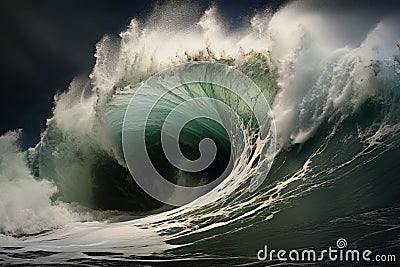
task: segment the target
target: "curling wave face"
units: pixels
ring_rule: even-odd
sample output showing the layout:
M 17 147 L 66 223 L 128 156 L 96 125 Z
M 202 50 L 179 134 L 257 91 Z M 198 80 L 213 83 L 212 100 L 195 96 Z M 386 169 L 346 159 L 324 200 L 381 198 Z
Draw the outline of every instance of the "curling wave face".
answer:
M 21 173 L 6 174 L 13 166 L 1 165 L 1 193 L 12 183 L 16 190 L 28 191 L 23 183 L 30 183 L 29 188 L 41 187 L 29 195 L 34 199 L 41 195 L 38 206 L 22 206 L 42 219 L 36 228 L 14 223 L 24 219 L 18 214 L 11 213 L 7 220 L 0 219 L 0 232 L 13 235 L 36 233 L 69 224 L 63 231 L 71 231 L 67 242 L 79 243 L 81 231 L 93 236 L 99 226 L 110 242 L 108 248 L 89 243 L 87 249 L 94 252 L 117 252 L 113 257 L 120 259 L 172 249 L 178 255 L 196 251 L 194 258 L 204 255 L 251 257 L 264 243 L 308 247 L 318 245 L 342 231 L 361 244 L 369 240 L 338 227 L 350 222 L 355 228 L 371 211 L 382 226 L 398 214 L 397 191 L 400 187 L 396 159 L 400 152 L 400 87 L 399 16 L 392 14 L 368 20 L 360 13 L 346 15 L 318 13 L 306 4 L 295 2 L 272 14 L 268 11 L 256 13 L 247 27 L 234 32 L 224 29 L 215 7 L 209 8 L 200 18 L 191 6 L 172 4 L 157 7 L 146 22 L 133 20 L 126 31 L 117 38 L 106 36 L 97 44 L 96 64 L 89 78 L 75 78 L 68 90 L 55 96 L 54 116 L 49 121 L 39 144 L 25 152 L 19 152 L 15 149 L 2 151 L 0 164 L 13 157 L 19 157 Z M 215 180 L 228 168 L 230 176 L 242 177 L 217 200 L 200 207 L 180 207 L 175 209 L 147 195 L 131 176 L 124 155 L 122 138 L 124 117 L 132 97 L 148 78 L 164 69 L 186 63 L 200 61 L 224 64 L 245 74 L 256 84 L 271 107 L 276 127 L 277 147 L 267 156 L 275 161 L 263 184 L 254 193 L 248 190 L 251 178 L 258 170 L 251 159 L 258 159 L 260 151 L 256 138 L 249 137 L 243 145 L 245 152 L 237 154 L 232 147 L 231 132 L 217 123 L 204 119 L 193 120 L 183 128 L 180 137 L 180 148 L 187 159 L 194 160 L 200 157 L 199 143 L 205 138 L 213 139 L 217 149 L 215 159 L 208 169 L 189 175 L 174 167 L 162 151 L 160 126 L 182 99 L 202 97 L 217 98 L 232 107 L 242 105 L 236 96 L 223 93 L 225 89 L 214 85 L 198 83 L 176 89 L 161 99 L 152 111 L 146 131 L 146 145 L 155 168 L 171 182 L 188 186 L 199 186 Z M 82 211 L 82 205 L 93 209 L 130 211 L 124 215 L 158 213 L 126 222 L 79 224 L 72 230 L 70 222 L 98 219 L 90 210 Z M 110 234 L 117 232 L 149 236 L 150 248 L 145 249 L 139 245 Z M 288 235 L 286 229 L 315 229 L 316 225 L 324 225 L 326 234 Z M 240 133 L 249 136 L 252 128 L 247 123 L 252 114 L 244 107 L 239 113 L 242 123 Z M 58 235 L 57 230 L 41 239 L 44 249 L 53 251 L 55 246 L 63 247 L 62 237 L 53 244 L 49 240 Z M 359 33 L 351 38 L 344 21 L 362 18 L 355 26 Z M 234 245 L 247 236 L 253 242 L 244 249 Z M 16 142 L 16 133 L 9 133 L 0 140 L 12 144 Z M 195 116 L 199 109 L 191 107 L 183 113 L 188 116 Z M 175 14 L 195 13 L 184 20 Z M 9 245 L 24 246 L 23 242 L 10 240 Z M 228 165 L 232 154 L 235 158 L 235 166 Z M 5 214 L 9 208 L 0 206 L 0 214 Z M 229 241 L 219 238 L 233 232 Z M 8 196 L 9 203 L 15 203 L 15 197 Z M 392 230 L 386 229 L 390 233 L 381 239 L 387 241 Z M 33 237 L 31 246 L 38 245 Z M 27 198 L 21 202 L 32 202 Z

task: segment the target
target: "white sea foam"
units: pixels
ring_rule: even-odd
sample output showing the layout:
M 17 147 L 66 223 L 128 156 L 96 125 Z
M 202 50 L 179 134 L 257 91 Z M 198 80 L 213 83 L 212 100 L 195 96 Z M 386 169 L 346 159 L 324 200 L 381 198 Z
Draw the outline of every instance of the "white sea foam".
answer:
M 74 221 L 75 217 L 68 209 L 65 203 L 59 202 L 53 203 L 51 198 L 57 191 L 56 186 L 51 182 L 45 179 L 37 180 L 32 176 L 25 164 L 23 157 L 23 152 L 20 152 L 17 144 L 20 132 L 9 132 L 0 137 L 0 232 L 13 235 L 30 234 L 34 234 L 43 231 L 63 226 L 68 223 Z

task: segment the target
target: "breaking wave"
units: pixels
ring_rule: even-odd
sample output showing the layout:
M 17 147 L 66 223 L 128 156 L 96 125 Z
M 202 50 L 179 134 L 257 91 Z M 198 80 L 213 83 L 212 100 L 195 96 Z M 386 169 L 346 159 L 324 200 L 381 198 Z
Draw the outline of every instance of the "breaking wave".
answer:
M 254 15 L 247 25 L 234 31 L 225 29 L 216 7 L 211 7 L 203 13 L 190 6 L 172 3 L 157 7 L 145 22 L 134 19 L 120 37 L 106 36 L 96 45 L 96 63 L 90 76 L 74 78 L 68 90 L 56 94 L 53 114 L 37 146 L 24 152 L 17 151 L 18 133 L 12 132 L 1 136 L 0 185 L 0 232 L 13 235 L 33 234 L 93 219 L 89 213 L 101 210 L 118 210 L 128 222 L 98 222 L 105 232 L 117 229 L 139 235 L 150 230 L 155 245 L 141 254 L 146 255 L 158 250 L 175 249 L 213 240 L 218 244 L 219 235 L 242 231 L 257 226 L 264 234 L 278 225 L 289 225 L 296 213 L 290 207 L 307 203 L 314 207 L 314 213 L 306 215 L 315 221 L 361 213 L 399 205 L 394 188 L 399 188 L 399 181 L 395 179 L 398 168 L 393 157 L 399 153 L 400 86 L 399 17 L 394 14 L 360 22 L 353 26 L 360 31 L 351 37 L 344 21 L 364 16 L 360 13 L 342 15 L 315 10 L 299 2 L 294 2 L 273 13 L 267 9 Z M 204 138 L 212 138 L 217 148 L 216 160 L 204 171 L 189 176 L 171 167 L 160 146 L 160 126 L 181 99 L 168 97 L 152 112 L 153 123 L 148 130 L 147 147 L 157 170 L 169 180 L 182 185 L 193 186 L 213 181 L 227 169 L 234 172 L 239 181 L 217 200 L 204 206 L 172 208 L 146 194 L 130 175 L 122 145 L 123 121 L 129 102 L 146 80 L 163 70 L 183 64 L 204 61 L 226 65 L 247 75 L 260 90 L 270 106 L 276 128 L 277 147 L 270 151 L 271 170 L 264 172 L 263 183 L 254 193 L 248 190 L 251 178 L 258 171 L 253 162 L 260 157 L 260 145 L 257 138 L 248 138 L 244 144 L 245 152 L 237 155 L 230 145 L 231 133 L 215 122 L 199 119 L 182 130 L 180 140 L 182 153 L 192 161 L 200 156 L 199 143 Z M 219 94 L 219 100 L 231 106 L 239 101 L 234 95 L 218 93 L 219 88 L 200 83 L 186 87 L 184 93 L 192 98 Z M 247 110 L 239 112 L 243 124 L 241 130 L 247 137 L 252 128 Z M 110 236 L 112 250 L 118 252 L 127 243 L 118 241 Z M 220 245 L 210 248 L 213 255 L 226 255 Z M 325 196 L 338 196 L 335 205 L 326 202 Z M 107 248 L 92 244 L 89 249 L 101 252 Z M 228 168 L 231 155 L 236 155 L 234 168 Z M 186 114 L 194 116 L 199 109 L 186 109 Z M 91 226 L 85 225 L 82 231 L 94 231 Z M 257 245 L 257 233 L 249 233 Z M 287 209 L 286 217 L 274 218 Z M 44 239 L 46 249 L 55 249 Z M 271 221 L 267 230 L 260 224 Z M 78 233 L 70 238 L 79 243 Z M 124 251 L 125 255 L 135 255 L 134 251 Z M 319 202 L 327 203 L 323 212 Z

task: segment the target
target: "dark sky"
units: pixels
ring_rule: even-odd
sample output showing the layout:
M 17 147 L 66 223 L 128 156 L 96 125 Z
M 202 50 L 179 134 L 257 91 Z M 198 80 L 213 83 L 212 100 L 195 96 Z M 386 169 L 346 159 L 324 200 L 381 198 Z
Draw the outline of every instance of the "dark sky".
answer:
M 133 17 L 143 18 L 152 10 L 153 2 L 136 0 L 118 1 L 75 0 L 55 1 L 7 0 L 0 3 L 0 20 L 1 34 L 0 51 L 1 55 L 0 68 L 0 135 L 9 130 L 23 128 L 22 148 L 26 148 L 34 145 L 38 142 L 40 133 L 44 129 L 46 118 L 50 118 L 53 101 L 53 96 L 57 90 L 66 90 L 74 76 L 89 74 L 94 64 L 94 54 L 95 44 L 106 34 L 117 34 L 124 30 Z M 280 6 L 283 0 L 263 1 L 250 0 L 246 1 L 230 1 L 222 0 L 217 1 L 217 5 L 231 27 L 237 27 L 244 18 L 250 16 L 255 10 L 268 5 L 275 9 Z M 201 1 L 201 8 L 206 8 L 210 5 L 211 1 Z

